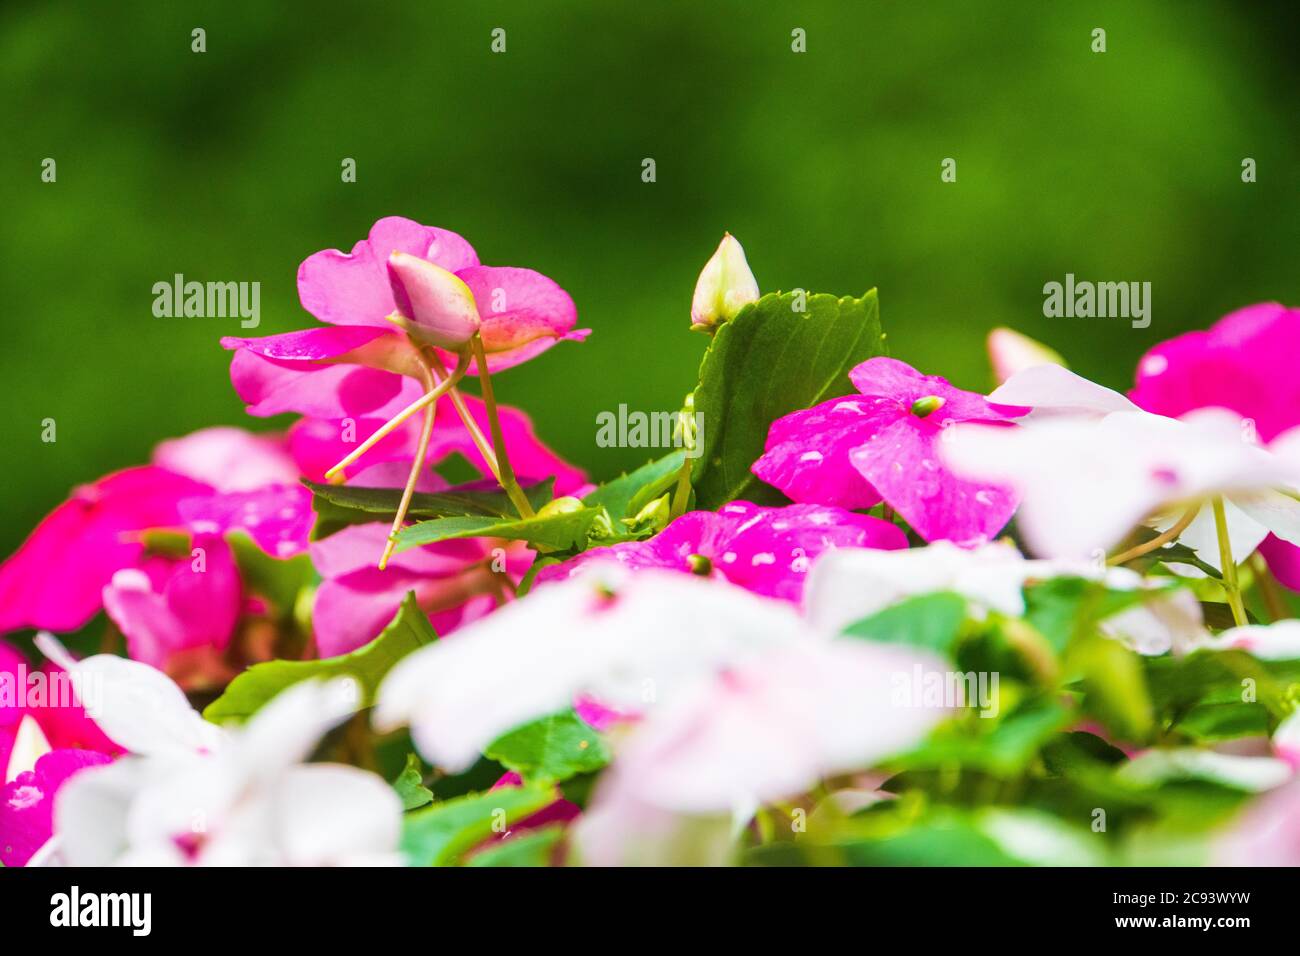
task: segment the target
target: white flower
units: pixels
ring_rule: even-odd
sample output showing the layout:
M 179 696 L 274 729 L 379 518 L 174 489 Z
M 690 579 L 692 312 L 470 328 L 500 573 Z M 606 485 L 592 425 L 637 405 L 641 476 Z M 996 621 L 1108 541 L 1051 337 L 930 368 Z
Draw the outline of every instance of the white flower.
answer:
M 969 478 L 1012 484 L 1023 496 L 1016 523 L 1031 551 L 1046 557 L 1093 558 L 1121 541 L 1135 526 L 1150 519 L 1157 527 L 1169 527 L 1190 509 L 1199 509 L 1198 519 L 1182 536 L 1208 565 L 1220 567 L 1217 536 L 1205 533 L 1214 526 L 1207 501 L 1223 496 L 1234 558 L 1243 560 L 1271 531 L 1285 540 L 1300 544 L 1300 502 L 1290 495 L 1300 479 L 1295 463 L 1243 439 L 1242 418 L 1221 409 L 1203 409 L 1178 420 L 1139 412 L 1053 417 L 1012 429 L 976 429 L 957 426 L 940 450 L 953 470 Z
M 95 718 L 107 735 L 131 752 L 110 765 L 83 770 L 66 784 L 55 801 L 53 839 L 41 853 L 42 861 L 78 866 L 129 865 L 338 865 L 396 863 L 402 803 L 391 787 L 374 774 L 346 765 L 304 764 L 325 732 L 354 712 L 357 690 L 351 679 L 300 682 L 281 693 L 238 730 L 209 725 L 190 707 L 179 687 L 149 666 L 104 654 L 75 662 L 52 639 L 43 638 L 42 649 L 81 680 L 96 680 L 103 696 Z
M 485 746 L 510 729 L 567 708 L 577 694 L 586 694 L 617 710 L 635 712 L 666 700 L 700 674 L 713 673 L 772 647 L 805 639 L 809 629 L 787 603 L 754 595 L 726 583 L 648 568 L 632 573 L 616 565 L 601 562 L 564 581 L 553 582 L 401 660 L 380 685 L 373 722 L 382 732 L 409 723 L 415 745 L 432 762 L 453 772 L 469 767 Z
M 591 865 L 698 864 L 727 862 L 737 822 L 745 823 L 759 804 L 801 794 L 825 777 L 869 766 L 916 744 L 945 714 L 944 709 L 902 699 L 896 692 L 900 682 L 911 680 L 915 668 L 942 673 L 947 665 L 932 655 L 902 646 L 812 637 L 799 643 L 775 649 L 694 684 L 636 724 L 618 746 L 616 759 L 574 832 L 579 861 Z

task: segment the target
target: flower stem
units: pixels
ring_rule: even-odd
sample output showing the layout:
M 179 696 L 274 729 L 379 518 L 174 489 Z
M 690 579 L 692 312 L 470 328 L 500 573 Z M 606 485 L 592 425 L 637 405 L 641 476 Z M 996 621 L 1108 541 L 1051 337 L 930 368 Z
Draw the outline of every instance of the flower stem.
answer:
M 454 372 L 390 419 L 343 459 L 325 473 L 325 478 L 331 482 L 345 469 L 416 413 L 433 403 L 455 385 L 464 375 L 468 368 L 469 360 L 467 355 L 462 357 Z
M 478 370 L 481 386 L 481 396 L 487 412 L 499 483 L 523 518 L 534 517 L 534 512 L 515 476 L 508 457 L 485 352 L 480 335 L 476 334 L 471 341 L 471 347 Z
M 1236 626 L 1245 626 L 1248 622 L 1243 603 L 1237 576 L 1237 569 L 1233 557 L 1227 526 L 1224 502 L 1222 496 L 1215 496 L 1212 500 L 1212 504 L 1221 559 L 1224 587 Z
M 1122 564 L 1162 547 L 1179 536 L 1192 522 L 1200 510 L 1202 504 L 1198 503 L 1191 506 L 1177 522 L 1167 530 L 1151 540 L 1109 558 L 1107 564 L 1116 565 Z
M 691 485 L 692 461 L 691 457 L 685 457 L 679 470 L 673 496 L 671 500 L 669 521 L 674 520 L 684 514 L 689 501 Z
M 378 565 L 379 570 L 384 570 L 396 546 L 398 534 L 401 530 L 421 472 L 425 465 L 425 460 L 432 433 L 436 411 L 436 404 L 430 401 L 425 408 L 424 419 L 411 468 L 395 518 Z M 437 387 L 432 370 L 426 360 L 421 362 L 427 387 L 431 394 Z

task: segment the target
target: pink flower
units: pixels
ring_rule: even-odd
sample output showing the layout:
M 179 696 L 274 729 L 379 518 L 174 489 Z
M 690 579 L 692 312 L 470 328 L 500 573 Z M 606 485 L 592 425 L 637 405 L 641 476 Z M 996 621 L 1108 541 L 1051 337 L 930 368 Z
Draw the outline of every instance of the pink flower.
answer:
M 71 498 L 45 518 L 13 557 L 0 566 L 0 632 L 29 627 L 72 632 L 86 624 L 102 607 L 102 592 L 117 571 L 142 564 L 145 549 L 138 533 L 146 529 L 173 527 L 181 523 L 178 503 L 189 497 L 210 494 L 209 486 L 152 465 L 123 470 L 75 490 Z
M 1277 303 L 1259 303 L 1229 314 L 1208 330 L 1186 333 L 1155 346 L 1140 361 L 1130 398 L 1143 409 L 1176 418 L 1193 409 L 1216 406 L 1227 408 L 1252 421 L 1258 437 L 1266 443 L 1300 423 L 1300 378 L 1295 375 L 1295 356 L 1300 353 L 1300 309 L 1287 308 Z M 1300 549 L 1271 534 L 1259 548 L 1277 578 L 1292 589 L 1300 590 Z
M 356 244 L 350 254 L 326 249 L 303 261 L 297 280 L 303 308 L 331 326 L 254 339 L 223 338 L 222 345 L 237 352 L 231 365 L 232 382 L 254 416 L 294 411 L 313 417 L 340 418 L 368 414 L 387 419 L 421 393 L 417 382 L 405 382 L 391 373 L 417 374 L 416 353 L 408 338 L 388 317 L 393 314 L 447 346 L 463 339 L 475 316 L 491 372 L 511 367 L 540 354 L 562 339 L 583 340 L 590 330 L 573 330 L 577 314 L 569 295 L 549 278 L 528 269 L 481 266 L 473 247 L 456 233 L 391 216 L 375 222 L 368 238 Z M 411 257 L 432 264 L 436 271 L 411 263 Z M 442 355 L 449 368 L 455 356 Z
M 39 758 L 33 770 L 22 772 L 0 789 L 0 862 L 7 867 L 24 866 L 37 851 L 49 841 L 53 830 L 52 821 L 55 797 L 65 783 L 85 768 L 111 763 L 113 758 L 90 750 L 59 749 L 45 754 Z
M 180 558 L 150 556 L 139 566 L 118 570 L 102 593 L 106 612 L 125 635 L 129 656 L 164 671 L 177 653 L 199 649 L 221 652 L 227 647 L 237 624 L 243 602 L 242 584 L 230 548 L 219 534 L 195 534 L 191 552 Z
M 907 548 L 906 535 L 893 523 L 827 506 L 798 504 L 770 509 L 739 500 L 722 507 L 718 512 L 689 512 L 676 519 L 651 540 L 591 549 L 564 563 L 544 568 L 538 575 L 538 582 L 566 579 L 594 561 L 614 560 L 628 568 L 663 568 L 707 576 L 715 573 L 754 593 L 799 603 L 810 564 L 823 552 L 838 547 L 896 549 Z
M 937 448 L 944 427 L 961 421 L 1003 426 L 1026 409 L 992 404 L 982 396 L 954 388 L 944 378 L 922 375 L 900 361 L 878 356 L 852 369 L 849 377 L 861 395 L 840 397 L 776 420 L 771 427 L 764 455 L 752 466 L 754 474 L 795 500 L 861 510 L 884 500 L 926 541 L 947 539 L 965 547 L 985 543 L 1004 527 L 1018 504 L 1015 493 L 1003 486 L 958 478 L 944 465 Z
M 434 631 L 441 637 L 489 613 L 509 596 L 532 562 L 532 553 L 522 544 L 479 538 L 446 541 L 397 553 L 383 572 L 374 567 L 373 557 L 390 532 L 386 525 L 375 523 L 348 527 L 311 545 L 312 560 L 323 579 L 317 591 L 313 612 L 314 631 L 320 657 L 331 657 L 350 652 L 373 639 L 394 616 L 407 592 L 414 591 L 420 607 L 429 614 Z
M 231 638 L 244 600 L 232 553 L 221 535 L 243 529 L 266 553 L 283 558 L 305 551 L 313 518 L 309 492 L 298 483 L 298 473 L 282 437 L 255 436 L 234 428 L 212 428 L 158 445 L 155 465 L 126 469 L 83 487 L 42 522 L 15 555 L 0 566 L 0 632 L 25 627 L 71 632 L 83 626 L 103 607 L 125 635 L 130 654 L 161 668 L 178 652 L 199 649 L 222 651 Z M 174 531 L 191 539 L 181 555 L 163 554 L 145 544 L 147 531 Z

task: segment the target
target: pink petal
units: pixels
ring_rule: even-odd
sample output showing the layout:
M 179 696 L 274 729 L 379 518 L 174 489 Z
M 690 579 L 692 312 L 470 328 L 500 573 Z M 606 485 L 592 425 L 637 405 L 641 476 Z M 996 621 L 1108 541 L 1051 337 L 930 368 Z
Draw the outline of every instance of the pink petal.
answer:
M 797 603 L 801 599 L 804 582 L 812 562 L 826 550 L 838 547 L 906 548 L 906 536 L 899 528 L 878 518 L 851 513 L 835 507 L 797 504 L 779 508 L 765 508 L 741 500 L 724 506 L 717 512 L 690 512 L 675 520 L 657 536 L 645 542 L 629 542 L 589 550 L 565 563 L 544 568 L 538 575 L 538 582 L 568 578 L 590 562 L 612 558 L 628 568 L 661 567 L 692 574 L 690 559 L 695 554 L 709 559 L 715 572 L 752 592 Z
M 932 415 L 940 421 L 1003 421 L 1025 414 L 1029 409 L 991 404 L 984 396 L 956 388 L 940 376 L 925 376 L 901 361 L 886 357 L 876 357 L 863 362 L 850 371 L 849 378 L 863 395 L 889 399 L 896 403 L 900 412 L 909 412 L 914 402 L 922 398 L 933 396 L 943 399 L 943 403 Z
M 570 296 L 554 281 L 532 270 L 522 268 L 476 266 L 458 271 L 457 275 L 473 292 L 481 322 L 481 335 L 486 352 L 508 352 L 542 339 L 557 341 L 572 330 L 577 318 L 576 308 Z
M 1300 591 L 1300 547 L 1288 543 L 1270 534 L 1259 547 L 1258 551 L 1267 562 L 1270 570 L 1280 583 L 1294 591 Z
M 248 413 L 260 418 L 285 413 L 296 413 L 313 417 L 340 419 L 370 414 L 387 420 L 423 393 L 420 385 L 415 381 L 391 372 L 352 365 L 318 365 L 302 362 L 290 367 L 246 351 L 239 351 L 231 361 L 231 379 L 237 393 L 248 406 Z
M 51 837 L 54 798 L 64 783 L 84 768 L 110 763 L 110 758 L 94 751 L 76 750 L 54 750 L 39 758 L 33 770 L 24 772 L 0 789 L 0 862 L 7 867 L 23 866 Z
M 1195 408 L 1219 406 L 1254 420 L 1259 435 L 1265 442 L 1300 422 L 1300 377 L 1295 375 L 1294 356 L 1300 352 L 1300 309 L 1289 309 L 1277 303 L 1255 304 L 1227 315 L 1207 331 L 1192 332 L 1171 339 L 1150 350 L 1138 363 L 1136 383 L 1128 397 L 1146 410 L 1176 418 Z
M 781 491 L 794 501 L 825 504 L 850 509 L 867 509 L 880 501 L 880 496 L 850 463 L 850 452 L 863 443 L 865 434 L 882 427 L 897 415 L 892 405 L 879 399 L 845 396 L 779 418 L 771 425 L 764 453 L 750 469 L 757 477 Z
M 106 611 L 126 637 L 130 657 L 163 670 L 174 652 L 199 647 L 210 647 L 220 651 L 228 644 L 240 612 L 242 591 L 237 569 L 228 546 L 218 535 L 195 535 L 194 546 L 204 552 L 202 570 L 196 569 L 197 558 L 184 558 L 172 562 L 172 569 L 161 589 L 157 588 L 141 570 L 125 569 L 115 574 L 103 594 Z
M 123 470 L 79 489 L 40 523 L 16 554 L 0 566 L 0 632 L 26 626 L 66 632 L 83 626 L 101 607 L 101 591 L 118 569 L 135 566 L 144 550 L 133 532 L 149 528 L 172 526 L 179 521 L 177 502 L 187 497 L 209 493 L 209 487 L 161 468 L 146 466 Z
M 296 484 L 299 473 L 282 436 L 256 435 L 239 428 L 219 426 L 200 430 L 183 437 L 162 442 L 155 448 L 152 458 L 155 465 L 212 486 L 219 492 L 245 492 L 275 484 Z
M 296 482 L 292 484 L 270 486 L 253 491 L 186 499 L 179 504 L 180 518 L 194 530 L 211 534 L 239 530 L 245 531 L 259 548 L 269 556 L 282 559 L 292 557 L 306 550 L 310 532 L 315 520 L 310 491 Z
M 362 326 L 343 326 L 307 329 L 259 338 L 222 337 L 220 345 L 229 350 L 244 350 L 269 359 L 290 363 L 311 362 L 342 357 L 382 337 L 394 335 L 394 329 L 389 322 L 381 328 Z
M 35 711 L 34 716 L 52 748 L 93 750 L 114 757 L 124 752 L 124 748 L 108 738 L 95 721 L 88 716 L 80 703 L 69 706 L 48 706 Z M 48 660 L 41 668 L 48 681 L 63 673 L 63 668 Z
M 477 265 L 478 260 L 472 246 L 456 233 L 422 225 L 401 217 L 388 217 L 375 222 L 368 238 L 357 243 L 349 255 L 334 249 L 315 253 L 303 262 L 298 272 L 298 290 L 303 307 L 321 321 L 338 325 L 367 325 L 388 327 L 385 317 L 395 309 L 386 269 L 387 258 L 394 250 L 420 256 L 452 272 Z
M 958 478 L 939 457 L 937 444 L 941 439 L 941 426 L 912 415 L 905 415 L 851 453 L 852 464 L 924 540 L 931 541 L 946 539 L 964 547 L 974 547 L 987 542 L 1007 524 L 1018 503 L 1018 497 L 1011 490 L 992 484 Z

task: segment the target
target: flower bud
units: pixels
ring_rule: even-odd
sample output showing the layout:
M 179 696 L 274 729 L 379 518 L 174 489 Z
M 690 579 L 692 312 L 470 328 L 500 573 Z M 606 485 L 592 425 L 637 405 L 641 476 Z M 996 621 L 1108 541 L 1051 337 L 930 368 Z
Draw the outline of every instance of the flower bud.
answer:
M 723 238 L 716 251 L 702 269 L 695 288 L 691 312 L 693 328 L 710 328 L 732 319 L 746 305 L 760 299 L 760 290 L 747 262 L 742 245 L 728 233 Z
M 473 294 L 465 282 L 452 273 L 420 257 L 396 251 L 388 259 L 389 280 L 399 315 L 389 317 L 408 332 L 425 343 L 456 352 L 462 351 L 479 329 L 480 320 Z
M 1016 373 L 1035 366 L 1052 364 L 1064 367 L 1066 363 L 1058 353 L 1039 342 L 1009 328 L 999 327 L 988 333 L 987 348 L 996 383 L 1000 385 Z

